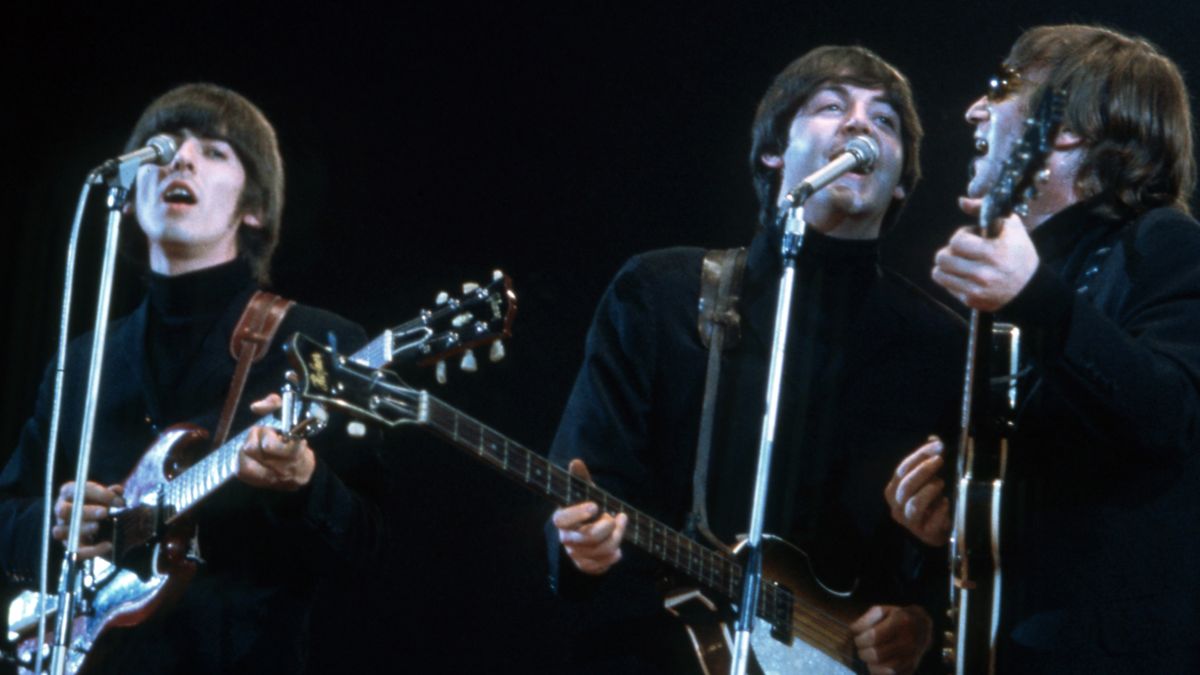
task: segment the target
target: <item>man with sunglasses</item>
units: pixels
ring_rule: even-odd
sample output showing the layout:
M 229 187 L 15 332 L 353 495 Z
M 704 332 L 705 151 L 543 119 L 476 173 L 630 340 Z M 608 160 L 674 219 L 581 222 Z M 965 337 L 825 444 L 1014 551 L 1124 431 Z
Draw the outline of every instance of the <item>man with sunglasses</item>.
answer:
M 1026 351 L 1014 429 L 1010 435 L 1000 555 L 1004 577 L 997 668 L 1002 673 L 1200 672 L 1200 508 L 1200 227 L 1187 213 L 1195 179 L 1189 95 L 1176 65 L 1147 41 L 1101 27 L 1066 25 L 1032 28 L 1018 39 L 986 94 L 966 110 L 978 150 L 962 209 L 975 216 L 1038 98 L 1050 91 L 1065 93 L 1064 116 L 1033 199 L 1004 221 L 1000 237 L 989 241 L 962 227 L 936 255 L 932 278 L 968 307 L 991 312 L 1021 328 Z M 948 499 L 944 493 L 942 441 L 923 446 L 901 463 L 886 491 L 895 518 L 928 544 L 945 544 L 950 527 Z

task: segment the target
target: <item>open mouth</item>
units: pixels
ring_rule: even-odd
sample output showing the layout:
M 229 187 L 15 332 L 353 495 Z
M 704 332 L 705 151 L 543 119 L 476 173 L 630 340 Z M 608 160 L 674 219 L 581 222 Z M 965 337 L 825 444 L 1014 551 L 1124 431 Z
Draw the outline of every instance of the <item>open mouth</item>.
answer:
M 977 156 L 983 156 L 988 153 L 989 147 L 987 140 L 981 137 L 974 138 L 974 151 Z
M 196 196 L 189 187 L 183 184 L 177 183 L 171 185 L 163 192 L 162 197 L 163 201 L 169 204 L 177 204 L 194 205 L 197 201 Z

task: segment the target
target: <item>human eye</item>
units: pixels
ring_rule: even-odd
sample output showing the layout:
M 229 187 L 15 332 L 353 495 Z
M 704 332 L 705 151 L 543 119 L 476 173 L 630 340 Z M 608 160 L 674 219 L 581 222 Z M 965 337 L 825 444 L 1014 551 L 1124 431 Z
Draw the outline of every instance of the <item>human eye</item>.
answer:
M 822 91 L 817 94 L 811 99 L 806 107 L 809 114 L 816 114 L 825 112 L 842 113 L 845 109 L 845 105 L 841 98 L 835 93 L 830 91 Z
M 875 122 L 880 126 L 888 129 L 894 131 L 898 130 L 900 125 L 900 121 L 897 115 L 892 111 L 880 111 L 874 116 Z
M 216 142 L 209 142 L 204 144 L 203 148 L 205 156 L 212 159 L 224 160 L 229 158 L 230 154 L 230 150 L 224 143 Z

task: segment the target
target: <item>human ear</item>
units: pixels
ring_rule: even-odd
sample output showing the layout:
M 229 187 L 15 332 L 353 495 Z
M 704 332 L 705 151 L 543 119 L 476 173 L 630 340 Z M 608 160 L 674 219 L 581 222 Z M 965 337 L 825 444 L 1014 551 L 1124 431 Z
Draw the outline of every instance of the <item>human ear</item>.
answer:
M 893 191 L 893 195 L 894 199 L 903 201 L 907 195 L 905 188 L 901 185 L 896 185 Z
M 783 160 L 780 155 L 772 153 L 763 153 L 760 157 L 760 161 L 763 165 L 772 169 L 780 169 L 783 165 Z
M 248 213 L 242 215 L 241 224 L 255 229 L 263 227 L 262 220 L 257 214 L 252 213 Z

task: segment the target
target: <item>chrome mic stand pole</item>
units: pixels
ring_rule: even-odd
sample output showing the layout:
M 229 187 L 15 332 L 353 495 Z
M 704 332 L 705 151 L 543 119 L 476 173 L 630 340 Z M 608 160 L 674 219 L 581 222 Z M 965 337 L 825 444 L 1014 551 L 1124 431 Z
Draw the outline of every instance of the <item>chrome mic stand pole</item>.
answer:
M 44 649 L 46 630 L 46 602 L 48 594 L 48 575 L 50 552 L 51 511 L 54 503 L 54 478 L 66 362 L 73 287 L 79 236 L 86 207 L 92 186 L 102 181 L 94 172 L 85 180 L 77 205 L 70 233 L 68 246 L 56 363 L 52 411 L 46 447 L 47 456 L 44 483 L 44 502 L 39 570 L 37 650 L 35 660 L 35 673 L 43 673 Z
M 796 200 L 788 211 L 783 228 L 781 250 L 783 269 L 780 281 L 766 395 L 766 406 L 762 426 L 749 532 L 744 545 L 748 553 L 744 567 L 732 663 L 730 671 L 731 675 L 745 675 L 748 666 L 750 641 L 755 621 L 762 578 L 762 545 L 763 521 L 768 489 L 768 482 L 776 428 L 792 299 L 794 289 L 796 260 L 803 242 L 806 226 L 804 219 L 802 200 Z
M 138 165 L 122 165 L 110 185 L 107 201 L 109 212 L 88 375 L 75 481 L 76 496 L 73 505 L 63 565 L 60 578 L 54 639 L 51 649 L 50 675 L 64 675 L 68 664 L 71 626 L 79 599 L 77 595 L 81 561 L 78 555 L 78 542 L 82 524 L 82 496 L 88 476 L 106 337 L 122 212 L 138 170 Z M 89 184 L 99 177 L 94 171 L 88 180 Z M 69 264 L 73 264 L 74 254 L 69 253 Z M 63 298 L 70 298 L 69 286 Z M 56 385 L 60 377 L 56 375 Z

